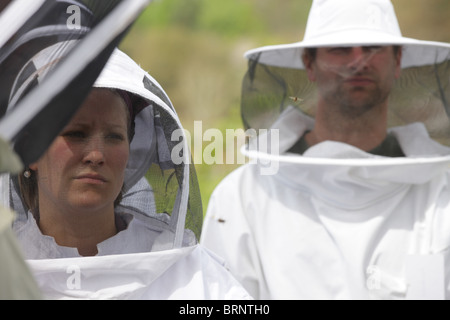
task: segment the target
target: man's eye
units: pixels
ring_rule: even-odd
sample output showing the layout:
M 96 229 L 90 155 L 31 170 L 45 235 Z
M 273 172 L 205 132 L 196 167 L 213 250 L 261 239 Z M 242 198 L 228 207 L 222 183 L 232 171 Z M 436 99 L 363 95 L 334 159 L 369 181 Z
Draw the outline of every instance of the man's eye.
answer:
M 350 52 L 351 48 L 349 47 L 334 47 L 329 49 L 329 52 L 333 53 L 342 54 Z
M 372 52 L 377 51 L 378 51 L 383 47 L 379 46 L 367 46 L 363 48 L 365 49 L 363 50 Z

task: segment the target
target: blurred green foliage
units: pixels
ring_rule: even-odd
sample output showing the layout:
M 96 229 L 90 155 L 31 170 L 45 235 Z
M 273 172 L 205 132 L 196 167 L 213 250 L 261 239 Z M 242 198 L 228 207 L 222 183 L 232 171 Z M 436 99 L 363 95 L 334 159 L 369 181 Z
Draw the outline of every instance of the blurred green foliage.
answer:
M 146 10 L 137 24 L 141 27 L 169 27 L 178 26 L 200 32 L 205 31 L 216 32 L 225 35 L 234 36 L 250 32 L 262 32 L 264 24 L 252 14 L 252 6 L 249 2 L 237 0 L 229 0 L 220 2 L 207 0 L 158 0 L 153 4 L 154 10 Z
M 242 80 L 246 71 L 246 62 L 243 56 L 244 52 L 259 46 L 300 41 L 303 37 L 307 17 L 312 0 L 154 0 L 142 14 L 122 43 L 121 48 L 133 58 L 161 84 L 171 99 L 185 128 L 192 133 L 194 121 L 203 121 L 203 132 L 209 128 L 218 128 L 225 134 L 226 129 L 242 128 L 240 116 L 240 93 Z M 404 35 L 414 38 L 450 42 L 450 0 L 392 0 Z M 205 212 L 211 193 L 220 181 L 239 165 L 217 165 L 197 164 L 196 168 Z M 224 149 L 236 147 L 224 140 Z

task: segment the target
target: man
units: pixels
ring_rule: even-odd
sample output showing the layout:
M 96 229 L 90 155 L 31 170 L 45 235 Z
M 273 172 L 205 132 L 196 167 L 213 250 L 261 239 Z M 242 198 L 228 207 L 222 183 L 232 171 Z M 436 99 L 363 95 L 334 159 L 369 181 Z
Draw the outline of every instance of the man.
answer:
M 448 105 L 450 45 L 402 37 L 392 5 L 389 0 L 315 0 L 310 11 L 304 40 L 298 43 L 260 48 L 248 52 L 249 70 L 243 84 L 242 112 L 245 125 L 251 129 L 271 128 L 274 134 L 260 135 L 243 150 L 245 154 L 258 160 L 258 165 L 247 164 L 224 179 L 211 196 L 200 242 L 225 258 L 231 270 L 253 297 L 260 299 L 385 299 L 450 298 L 450 202 L 448 166 L 450 162 Z M 279 137 L 278 150 L 264 150 L 266 139 Z M 263 175 L 263 166 L 275 162 L 279 165 L 276 174 Z
M 388 97 L 394 82 L 400 76 L 401 50 L 390 46 L 366 46 L 362 47 L 333 47 L 319 48 L 315 50 L 306 50 L 303 60 L 310 80 L 317 83 L 319 92 L 317 104 L 316 124 L 313 130 L 304 135 L 305 142 L 309 145 L 314 145 L 320 142 L 330 140 L 341 141 L 367 151 L 377 148 L 386 138 L 388 106 Z

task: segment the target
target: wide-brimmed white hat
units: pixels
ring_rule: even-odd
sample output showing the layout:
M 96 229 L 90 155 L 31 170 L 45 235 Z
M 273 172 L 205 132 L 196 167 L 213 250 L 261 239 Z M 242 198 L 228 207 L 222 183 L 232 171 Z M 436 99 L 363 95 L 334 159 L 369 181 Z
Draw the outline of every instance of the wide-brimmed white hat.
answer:
M 373 46 L 394 45 L 402 47 L 402 71 L 400 76 L 395 82 L 390 92 L 387 123 L 388 129 L 418 123 L 423 123 L 431 139 L 450 148 L 450 44 L 446 43 L 419 40 L 403 37 L 392 5 L 390 0 L 313 0 L 303 41 L 290 44 L 261 47 L 247 52 L 245 56 L 249 59 L 248 70 L 243 80 L 241 100 L 241 114 L 244 127 L 258 130 L 271 128 L 288 108 L 292 107 L 314 120 L 316 113 L 318 91 L 316 82 L 310 81 L 302 61 L 302 53 L 305 48 L 360 46 Z
M 306 27 L 303 41 L 290 44 L 261 47 L 246 52 L 245 57 L 252 60 L 256 60 L 260 63 L 272 66 L 300 69 L 304 68 L 302 63 L 301 54 L 304 48 L 347 46 L 392 45 L 398 45 L 403 47 L 402 68 L 434 64 L 449 59 L 450 44 L 431 41 L 423 41 L 402 36 L 395 12 L 390 0 L 313 0 Z

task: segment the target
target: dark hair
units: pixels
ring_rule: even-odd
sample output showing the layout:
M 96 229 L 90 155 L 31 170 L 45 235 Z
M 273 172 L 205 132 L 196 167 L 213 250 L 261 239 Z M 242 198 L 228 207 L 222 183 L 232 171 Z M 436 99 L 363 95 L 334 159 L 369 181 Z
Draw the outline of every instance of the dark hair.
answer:
M 130 143 L 134 136 L 135 130 L 135 118 L 134 105 L 133 100 L 136 100 L 135 96 L 131 94 L 126 91 L 118 89 L 111 89 L 111 91 L 119 95 L 126 106 L 128 111 L 127 114 L 128 136 Z
M 21 198 L 25 205 L 33 214 L 37 214 L 37 210 L 39 206 L 38 193 L 37 177 L 32 171 L 28 169 L 18 175 L 17 179 Z M 30 175 L 27 179 L 24 174 L 24 173 L 28 171 Z

